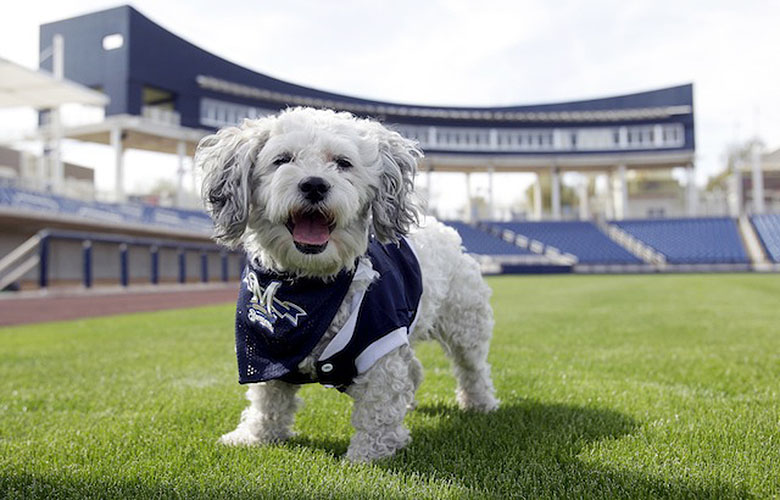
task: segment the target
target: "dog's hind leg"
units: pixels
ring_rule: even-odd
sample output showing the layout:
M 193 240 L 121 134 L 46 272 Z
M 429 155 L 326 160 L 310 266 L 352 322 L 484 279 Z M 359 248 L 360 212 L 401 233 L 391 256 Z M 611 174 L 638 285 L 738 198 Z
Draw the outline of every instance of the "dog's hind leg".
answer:
M 446 299 L 438 316 L 433 335 L 442 345 L 443 349 L 451 360 L 457 382 L 456 397 L 460 408 L 486 412 L 495 410 L 498 406 L 492 381 L 490 367 L 487 360 L 494 323 L 492 309 L 489 302 L 491 291 L 482 278 L 476 263 L 469 256 L 464 256 L 459 271 L 452 276 Z
M 291 428 L 296 410 L 300 404 L 300 398 L 295 396 L 300 386 L 280 381 L 270 381 L 250 385 L 246 393 L 246 397 L 251 404 L 242 413 L 240 423 L 235 430 L 222 436 L 218 442 L 229 445 L 249 445 L 269 443 L 283 441 L 294 435 Z
M 403 425 L 403 420 L 409 407 L 414 400 L 414 391 L 419 380 L 413 373 L 413 364 L 417 362 L 411 349 L 407 346 L 402 346 L 377 361 L 367 372 L 360 376 L 348 387 L 347 392 L 355 401 L 351 421 L 356 433 L 351 438 L 346 458 L 354 462 L 366 462 L 391 456 L 397 450 L 407 445 L 411 439 L 409 432 Z

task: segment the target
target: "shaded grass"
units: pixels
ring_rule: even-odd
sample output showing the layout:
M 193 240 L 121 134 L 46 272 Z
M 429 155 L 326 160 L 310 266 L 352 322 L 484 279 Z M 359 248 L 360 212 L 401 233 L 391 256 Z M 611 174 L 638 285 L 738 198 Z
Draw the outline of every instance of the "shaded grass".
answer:
M 0 329 L 0 498 L 241 498 L 457 498 L 558 497 L 683 498 L 770 497 L 780 495 L 780 406 L 776 395 L 780 380 L 779 327 L 780 278 L 772 275 L 492 277 L 497 323 L 491 357 L 502 409 L 488 416 L 457 411 L 453 401 L 454 381 L 439 347 L 426 343 L 416 349 L 427 370 L 419 395 L 420 408 L 406 417 L 414 442 L 397 456 L 373 465 L 350 465 L 341 459 L 350 439 L 349 398 L 335 391 L 309 385 L 301 392 L 306 404 L 295 420 L 299 436 L 288 443 L 260 448 L 225 448 L 214 443 L 220 434 L 232 429 L 244 404 L 236 378 L 231 329 L 233 308 L 229 305 Z

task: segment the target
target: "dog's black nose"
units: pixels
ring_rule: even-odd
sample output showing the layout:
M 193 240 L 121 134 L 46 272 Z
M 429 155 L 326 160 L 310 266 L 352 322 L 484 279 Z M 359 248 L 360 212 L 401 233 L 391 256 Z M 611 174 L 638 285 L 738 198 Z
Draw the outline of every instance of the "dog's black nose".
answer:
M 298 186 L 306 199 L 313 203 L 321 201 L 330 189 L 329 183 L 320 177 L 308 177 L 300 182 Z

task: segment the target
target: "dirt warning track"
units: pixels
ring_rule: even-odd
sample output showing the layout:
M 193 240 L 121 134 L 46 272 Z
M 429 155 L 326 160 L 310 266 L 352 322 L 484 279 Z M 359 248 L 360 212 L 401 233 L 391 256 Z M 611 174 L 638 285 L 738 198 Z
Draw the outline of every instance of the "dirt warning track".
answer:
M 149 289 L 133 290 L 78 291 L 74 292 L 26 293 L 0 296 L 0 326 L 47 322 L 101 316 L 192 307 L 214 304 L 235 302 L 238 294 L 238 284 L 232 284 L 216 287 L 193 288 L 171 287 L 160 290 Z

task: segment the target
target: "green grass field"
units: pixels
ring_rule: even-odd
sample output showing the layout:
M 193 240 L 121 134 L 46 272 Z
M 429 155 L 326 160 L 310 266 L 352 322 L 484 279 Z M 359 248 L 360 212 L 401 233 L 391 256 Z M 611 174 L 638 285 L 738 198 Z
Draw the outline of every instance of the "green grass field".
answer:
M 215 444 L 219 434 L 233 429 L 244 403 L 233 354 L 232 305 L 0 329 L 0 498 L 532 498 L 681 498 L 778 497 L 780 491 L 780 278 L 776 275 L 665 275 L 661 276 L 563 276 L 490 278 L 497 323 L 490 359 L 502 408 L 492 415 L 463 413 L 454 406 L 454 384 L 447 362 L 436 344 L 423 344 L 416 349 L 427 374 L 418 396 L 420 407 L 406 417 L 414 442 L 396 457 L 371 465 L 352 465 L 341 459 L 350 438 L 350 398 L 333 390 L 308 385 L 301 393 L 306 402 L 295 423 L 299 436 L 289 443 L 259 448 L 228 448 Z

